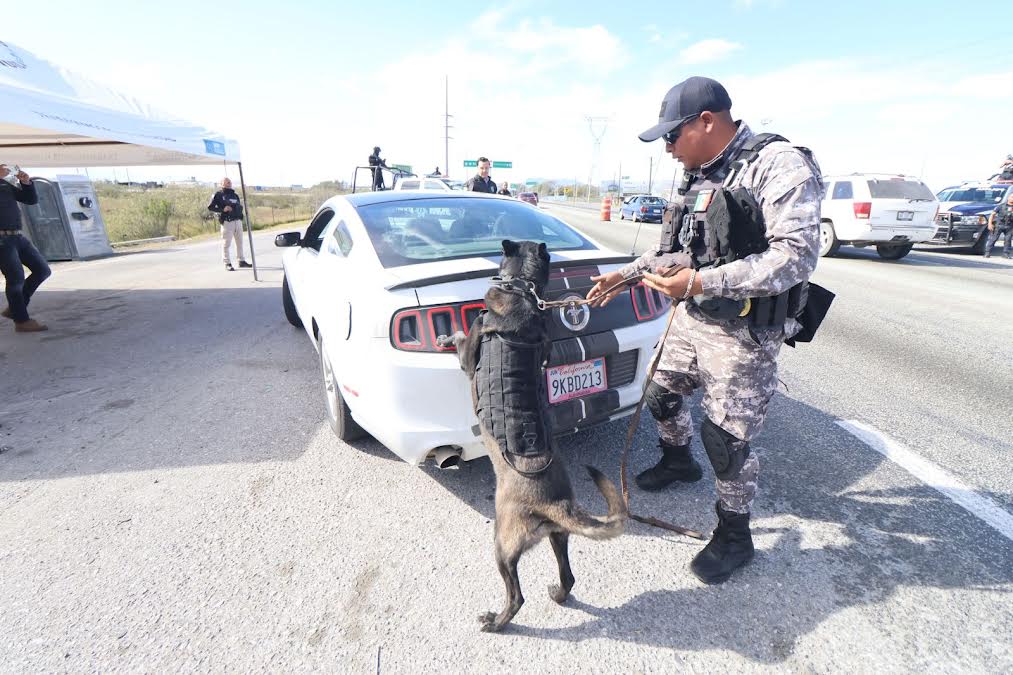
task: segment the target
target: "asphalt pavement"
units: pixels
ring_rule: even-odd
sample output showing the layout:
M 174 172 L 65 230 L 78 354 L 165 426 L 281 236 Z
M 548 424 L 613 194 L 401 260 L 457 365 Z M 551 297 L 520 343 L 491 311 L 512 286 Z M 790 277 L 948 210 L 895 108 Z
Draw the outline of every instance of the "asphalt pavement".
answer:
M 753 563 L 723 586 L 705 587 L 686 568 L 701 544 L 632 523 L 627 535 L 608 543 L 571 539 L 571 557 L 577 581 L 570 604 L 557 607 L 544 592 L 556 575 L 551 550 L 542 544 L 522 559 L 519 573 L 527 601 L 505 634 L 480 634 L 476 616 L 501 605 L 504 591 L 492 558 L 493 474 L 484 458 L 453 472 L 406 465 L 375 441 L 341 444 L 325 424 L 320 368 L 308 338 L 286 322 L 281 310 L 279 252 L 263 232 L 255 236 L 263 281 L 221 268 L 217 241 L 176 244 L 89 262 L 60 263 L 32 302 L 33 315 L 52 326 L 47 334 L 21 335 L 0 327 L 0 672 L 50 671 L 617 672 L 729 671 L 1006 672 L 1013 670 L 1013 480 L 1006 464 L 1013 450 L 1007 412 L 1013 408 L 1013 262 L 954 253 L 916 252 L 894 263 L 852 248 L 820 263 L 815 279 L 839 295 L 815 342 L 782 352 L 783 388 L 773 402 L 766 428 L 754 445 L 763 466 L 753 524 L 758 553 Z M 582 504 L 599 513 L 605 506 L 579 464 L 592 463 L 616 479 L 624 421 L 566 439 L 561 449 Z M 634 509 L 705 531 L 714 525 L 712 475 L 705 465 L 705 480 L 662 494 L 633 493 Z M 626 222 L 598 223 L 596 213 L 552 205 L 547 209 L 618 250 L 629 251 L 637 228 Z M 641 470 L 656 461 L 655 435 L 648 417 L 637 432 L 631 469 Z M 657 241 L 658 226 L 643 225 L 637 250 Z

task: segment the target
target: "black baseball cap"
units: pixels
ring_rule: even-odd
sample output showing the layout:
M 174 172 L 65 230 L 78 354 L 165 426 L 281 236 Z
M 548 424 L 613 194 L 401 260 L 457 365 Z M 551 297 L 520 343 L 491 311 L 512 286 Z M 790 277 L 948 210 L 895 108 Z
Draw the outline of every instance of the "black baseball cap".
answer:
M 668 91 L 663 100 L 659 116 L 659 123 L 639 135 L 640 141 L 651 142 L 671 131 L 687 120 L 705 111 L 718 112 L 730 110 L 731 100 L 725 88 L 715 80 L 705 77 L 693 76 L 677 84 Z

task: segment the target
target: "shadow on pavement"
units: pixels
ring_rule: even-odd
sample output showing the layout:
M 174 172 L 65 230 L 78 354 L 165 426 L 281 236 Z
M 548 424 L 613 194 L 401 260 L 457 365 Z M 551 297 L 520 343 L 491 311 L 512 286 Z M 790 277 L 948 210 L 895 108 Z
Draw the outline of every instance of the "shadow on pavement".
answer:
M 3 372 L 0 411 L 0 486 L 3 482 L 236 462 L 253 462 L 291 459 L 303 453 L 307 439 L 325 419 L 317 356 L 305 333 L 284 321 L 278 287 L 252 285 L 248 287 L 158 290 L 130 289 L 39 291 L 31 304 L 36 315 L 50 325 L 48 333 L 15 334 L 7 321 L 0 325 L 0 368 Z
M 903 587 L 1001 590 L 1013 581 L 1013 543 L 933 489 L 925 486 L 836 425 L 834 417 L 779 394 L 773 402 L 765 432 L 754 442 L 761 460 L 760 490 L 754 508 L 754 534 L 758 547 L 756 559 L 723 586 L 709 587 L 700 584 L 683 569 L 673 572 L 673 587 L 689 581 L 690 587 L 644 592 L 617 608 L 601 609 L 581 602 L 579 579 L 570 606 L 590 615 L 590 620 L 571 627 L 550 629 L 524 627 L 523 612 L 508 630 L 515 634 L 550 640 L 584 641 L 606 635 L 611 639 L 678 650 L 733 650 L 760 663 L 779 664 L 791 657 L 797 641 L 833 615 L 853 607 L 882 603 Z M 604 503 L 578 466 L 589 462 L 617 481 L 626 420 L 562 440 L 561 457 L 571 469 L 579 502 L 593 512 L 604 513 Z M 713 525 L 713 476 L 697 439 L 692 450 L 705 466 L 705 480 L 651 495 L 631 486 L 633 510 L 709 532 Z M 491 463 L 480 459 L 454 474 L 430 470 L 434 480 L 486 517 L 493 518 Z M 653 419 L 644 416 L 631 455 L 631 477 L 657 460 Z M 697 547 L 701 544 L 632 522 L 627 535 L 660 537 L 658 543 Z M 652 617 L 680 617 L 678 632 L 655 624 Z M 616 573 L 636 574 L 636 561 L 615 560 Z M 551 556 L 543 546 L 535 554 L 551 567 Z M 489 551 L 489 574 L 495 574 Z M 678 553 L 681 562 L 693 553 Z M 528 595 L 540 597 L 534 587 Z

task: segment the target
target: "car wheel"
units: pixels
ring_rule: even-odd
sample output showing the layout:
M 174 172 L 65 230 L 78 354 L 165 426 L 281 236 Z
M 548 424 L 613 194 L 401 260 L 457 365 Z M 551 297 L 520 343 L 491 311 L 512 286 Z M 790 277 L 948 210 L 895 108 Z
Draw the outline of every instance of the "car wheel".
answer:
M 625 220 L 625 217 L 623 212 L 621 210 L 620 212 L 620 220 Z
M 832 222 L 828 221 L 822 221 L 820 225 L 820 244 L 819 255 L 822 257 L 830 257 L 837 253 L 842 243 L 837 239 Z
M 905 245 L 877 245 L 876 250 L 880 257 L 889 260 L 898 260 L 906 256 L 912 249 L 912 244 L 907 244 Z
M 303 324 L 298 314 L 292 298 L 287 279 L 287 277 L 283 277 L 282 296 L 283 306 L 285 315 L 290 324 L 298 328 L 302 328 Z
M 318 340 L 328 422 L 335 435 L 342 441 L 352 441 L 363 437 L 367 434 L 353 419 L 342 395 L 328 354 L 323 336 L 319 336 Z

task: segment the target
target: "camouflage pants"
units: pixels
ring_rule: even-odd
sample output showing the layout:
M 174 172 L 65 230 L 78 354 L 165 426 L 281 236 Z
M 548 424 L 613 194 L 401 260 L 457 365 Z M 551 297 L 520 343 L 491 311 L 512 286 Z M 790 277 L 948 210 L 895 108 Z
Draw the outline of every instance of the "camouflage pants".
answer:
M 678 306 L 653 379 L 667 390 L 688 397 L 698 386 L 703 388 L 702 406 L 705 414 L 713 423 L 740 440 L 748 442 L 761 431 L 769 402 L 775 392 L 777 380 L 777 358 L 783 338 L 782 330 L 765 331 L 752 336 L 744 321 L 714 322 L 705 319 L 698 309 L 683 303 Z M 723 508 L 740 513 L 749 512 L 757 487 L 759 464 L 756 454 L 751 453 L 737 478 L 729 480 L 716 479 L 716 491 Z M 689 444 L 693 433 L 693 418 L 686 402 L 675 416 L 657 423 L 661 439 L 676 445 Z

